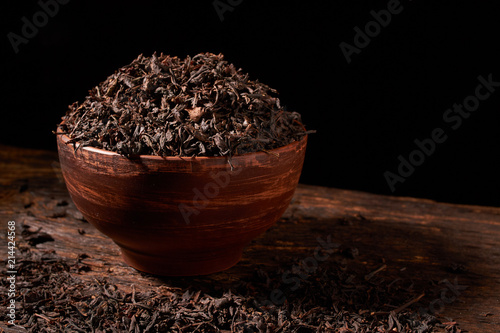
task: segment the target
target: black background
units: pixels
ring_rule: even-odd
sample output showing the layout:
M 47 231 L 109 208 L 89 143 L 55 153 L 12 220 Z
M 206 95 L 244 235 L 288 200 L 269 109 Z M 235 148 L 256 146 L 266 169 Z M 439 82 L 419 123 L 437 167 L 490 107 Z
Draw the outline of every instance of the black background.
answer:
M 155 51 L 182 57 L 202 52 L 223 53 L 227 60 L 279 91 L 282 103 L 289 109 L 300 112 L 308 129 L 318 130 L 310 138 L 301 183 L 395 195 L 421 197 L 450 202 L 499 206 L 499 114 L 500 87 L 455 131 L 442 120 L 444 112 L 474 93 L 480 75 L 500 82 L 499 49 L 500 21 L 493 2 L 474 2 L 401 0 L 402 12 L 392 16 L 391 20 L 348 65 L 339 45 L 342 41 L 353 45 L 356 25 L 362 29 L 373 18 L 369 11 L 386 9 L 389 1 L 238 1 L 219 0 L 223 3 L 233 3 L 232 10 L 224 12 L 222 22 L 212 1 L 95 1 L 72 0 L 59 7 L 58 13 L 15 53 L 7 35 L 10 31 L 20 36 L 24 17 L 31 21 L 41 8 L 37 1 L 10 1 L 1 3 L 2 45 L 2 97 L 0 143 L 17 146 L 55 150 L 55 136 L 51 133 L 71 102 L 84 99 L 89 89 L 103 80 L 116 69 L 131 62 L 140 53 L 149 56 Z M 399 155 L 406 157 L 416 148 L 413 140 L 429 138 L 432 129 L 443 128 L 449 137 L 392 193 L 383 175 L 385 171 L 397 172 Z

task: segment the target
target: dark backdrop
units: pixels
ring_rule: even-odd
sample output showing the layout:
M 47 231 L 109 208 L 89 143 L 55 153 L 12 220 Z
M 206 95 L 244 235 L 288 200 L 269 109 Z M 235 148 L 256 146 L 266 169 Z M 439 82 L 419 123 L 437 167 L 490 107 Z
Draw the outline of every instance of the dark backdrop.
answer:
M 492 3 L 406 0 L 396 1 L 258 1 L 252 0 L 182 1 L 124 1 L 42 0 L 2 2 L 2 66 L 1 70 L 2 96 L 0 143 L 24 147 L 55 149 L 53 130 L 69 104 L 84 99 L 88 90 L 141 53 L 149 56 L 155 51 L 183 57 L 206 51 L 225 54 L 226 59 L 280 92 L 282 104 L 301 113 L 308 128 L 318 130 L 310 139 L 302 179 L 303 183 L 397 195 L 424 197 L 442 201 L 499 206 L 498 120 L 500 88 L 490 87 L 491 91 L 478 105 L 474 105 L 478 76 L 500 83 L 499 46 L 500 19 Z M 399 155 L 420 164 L 413 169 L 402 169 L 405 181 L 396 181 L 392 192 L 384 174 L 388 171 L 398 175 Z M 466 100 L 475 111 L 458 123 L 458 118 L 442 119 L 447 110 Z M 428 139 L 435 128 L 441 128 L 447 139 L 433 148 Z M 418 153 L 415 139 L 427 143 L 428 157 Z M 369 41 L 356 31 L 369 29 Z M 340 46 L 344 41 L 343 48 L 349 52 L 349 64 Z M 393 12 L 390 19 L 382 11 L 389 9 Z M 479 92 L 484 96 L 489 92 L 483 87 Z M 374 21 L 378 15 L 384 26 Z

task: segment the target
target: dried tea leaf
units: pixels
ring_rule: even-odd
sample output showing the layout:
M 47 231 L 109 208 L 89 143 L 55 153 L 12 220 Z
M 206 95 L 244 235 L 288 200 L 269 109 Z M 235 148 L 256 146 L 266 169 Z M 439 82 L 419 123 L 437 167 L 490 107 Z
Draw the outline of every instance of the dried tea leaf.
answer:
M 234 155 L 277 148 L 299 140 L 308 133 L 302 124 L 299 113 L 284 110 L 275 90 L 256 80 L 249 80 L 249 76 L 225 60 L 222 54 L 203 53 L 183 59 L 156 53 L 149 57 L 139 56 L 130 64 L 119 69 L 112 75 L 91 90 L 84 102 L 71 104 L 59 127 L 70 137 L 70 142 L 79 142 L 81 146 L 91 146 L 117 152 L 126 156 L 139 154 L 167 156 L 215 156 Z
M 189 118 L 194 122 L 198 122 L 200 120 L 204 113 L 204 109 L 201 107 L 193 107 L 195 108 L 185 109 L 187 110 L 189 114 Z

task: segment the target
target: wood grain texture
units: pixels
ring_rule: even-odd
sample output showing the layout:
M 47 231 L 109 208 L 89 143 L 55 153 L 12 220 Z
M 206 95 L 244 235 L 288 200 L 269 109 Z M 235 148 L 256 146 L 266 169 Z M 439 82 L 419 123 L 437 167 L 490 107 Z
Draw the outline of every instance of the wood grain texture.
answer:
M 89 257 L 79 260 L 92 270 L 80 272 L 79 277 L 90 281 L 103 276 L 125 290 L 144 290 L 194 286 L 210 292 L 218 288 L 232 288 L 241 280 L 249 279 L 257 268 L 266 271 L 278 266 L 286 268 L 311 255 L 318 244 L 318 239 L 330 235 L 332 241 L 339 243 L 347 250 L 351 249 L 355 258 L 349 261 L 349 268 L 368 273 L 375 271 L 385 264 L 384 278 L 396 278 L 411 281 L 417 287 L 436 288 L 436 294 L 428 293 L 413 307 L 429 309 L 431 304 L 439 306 L 446 281 L 460 287 L 459 296 L 452 299 L 450 293 L 444 294 L 450 302 L 444 303 L 438 314 L 443 321 L 455 320 L 468 332 L 500 332 L 500 208 L 437 203 L 429 200 L 383 196 L 360 192 L 313 186 L 299 185 L 291 203 L 281 220 L 247 247 L 240 262 L 226 271 L 208 276 L 187 279 L 163 278 L 141 273 L 122 262 L 119 247 L 82 219 L 70 199 L 60 174 L 55 153 L 0 146 L 0 219 L 1 251 L 6 251 L 5 230 L 7 221 L 12 220 L 51 235 L 54 241 L 40 243 L 31 249 L 36 252 L 53 251 L 68 261 L 77 261 L 83 253 Z M 64 206 L 65 214 L 57 214 L 62 202 Z M 327 260 L 320 265 L 331 265 Z
M 131 159 L 95 148 L 74 150 L 73 145 L 65 144 L 70 139 L 60 134 L 58 138 L 59 156 L 63 175 L 73 202 L 87 220 L 121 247 L 125 261 L 139 270 L 160 275 L 179 276 L 208 274 L 225 269 L 235 264 L 240 259 L 243 248 L 253 239 L 261 234 L 279 219 L 289 204 L 299 180 L 305 155 L 307 138 L 269 152 L 260 152 L 230 157 L 195 157 L 191 158 L 144 156 Z

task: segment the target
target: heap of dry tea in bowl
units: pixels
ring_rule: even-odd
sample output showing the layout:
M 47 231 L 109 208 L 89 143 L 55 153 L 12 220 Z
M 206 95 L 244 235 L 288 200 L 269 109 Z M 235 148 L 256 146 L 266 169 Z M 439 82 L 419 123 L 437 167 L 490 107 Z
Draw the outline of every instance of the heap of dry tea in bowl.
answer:
M 230 156 L 259 151 L 267 151 L 299 140 L 308 133 L 302 124 L 299 113 L 283 110 L 275 90 L 256 80 L 250 80 L 248 75 L 225 60 L 222 54 L 203 53 L 183 59 L 156 53 L 149 57 L 141 55 L 130 64 L 121 68 L 91 90 L 83 103 L 76 102 L 70 106 L 60 126 L 61 132 L 69 136 L 71 142 L 77 142 L 82 146 L 90 146 L 116 152 L 125 156 L 142 155 L 177 156 Z

